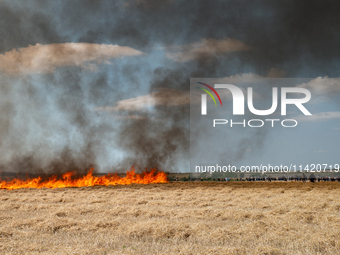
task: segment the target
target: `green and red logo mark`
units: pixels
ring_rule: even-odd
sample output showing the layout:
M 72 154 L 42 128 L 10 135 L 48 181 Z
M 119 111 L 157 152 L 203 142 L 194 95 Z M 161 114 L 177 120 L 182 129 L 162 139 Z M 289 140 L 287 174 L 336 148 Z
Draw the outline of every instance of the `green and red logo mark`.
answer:
M 205 86 L 215 93 L 215 94 L 218 98 L 221 105 L 222 107 L 222 102 L 220 97 L 216 90 L 214 88 L 207 84 L 200 82 L 196 82 Z M 216 101 L 213 95 L 206 89 L 199 87 L 197 87 L 197 88 L 202 90 L 206 92 L 213 100 L 215 104 L 216 105 L 217 105 Z

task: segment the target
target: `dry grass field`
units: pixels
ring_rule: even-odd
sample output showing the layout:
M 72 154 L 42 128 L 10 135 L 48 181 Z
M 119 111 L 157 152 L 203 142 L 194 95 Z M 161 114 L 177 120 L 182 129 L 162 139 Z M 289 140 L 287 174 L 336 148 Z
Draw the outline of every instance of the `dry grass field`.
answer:
M 81 188 L 0 190 L 0 254 L 177 254 L 340 254 L 340 183 L 224 183 L 196 182 L 194 183 L 177 183 L 145 185 L 112 186 L 104 187 L 100 186 Z

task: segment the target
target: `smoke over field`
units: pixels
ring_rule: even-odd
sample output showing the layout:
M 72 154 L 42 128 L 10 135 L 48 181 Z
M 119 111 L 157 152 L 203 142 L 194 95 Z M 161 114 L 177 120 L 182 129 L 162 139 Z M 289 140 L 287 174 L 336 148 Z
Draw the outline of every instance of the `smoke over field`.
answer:
M 35 254 L 39 253 L 52 254 L 227 254 L 340 254 L 340 206 L 339 183 L 234 183 L 205 183 L 179 183 L 159 184 L 78 188 L 0 190 L 1 203 L 0 208 L 0 254 Z
M 37 0 L 18 4 L 9 0 L 2 0 L 0 4 L 0 118 L 0 171 L 16 172 L 33 174 L 40 173 L 61 174 L 71 170 L 84 175 L 93 164 L 97 172 L 124 172 L 133 165 L 173 172 L 184 172 L 188 170 L 189 141 L 189 99 L 190 78 L 256 77 L 269 78 L 289 77 L 293 78 L 310 77 L 315 81 L 302 85 L 313 90 L 314 108 L 310 107 L 312 112 L 330 121 L 332 130 L 338 130 L 339 106 L 325 102 L 339 101 L 339 82 L 333 78 L 339 77 L 339 3 L 332 1 L 321 2 L 313 0 L 283 2 L 263 1 L 255 2 L 243 1 L 191 1 L 119 0 L 115 1 L 101 0 L 97 1 L 77 0 L 72 3 L 56 1 L 47 3 Z M 263 145 L 269 134 L 262 130 L 232 143 L 235 149 L 228 154 L 228 161 L 233 163 L 247 159 L 256 152 L 268 158 L 275 158 L 264 153 L 274 150 Z M 319 151 L 329 149 L 330 153 L 337 148 L 336 139 L 327 137 L 328 131 L 315 128 L 312 132 L 324 134 L 325 145 L 313 140 L 308 148 L 320 146 Z M 302 156 L 315 152 L 300 148 L 294 155 Z M 280 148 L 292 148 L 290 144 L 280 143 Z

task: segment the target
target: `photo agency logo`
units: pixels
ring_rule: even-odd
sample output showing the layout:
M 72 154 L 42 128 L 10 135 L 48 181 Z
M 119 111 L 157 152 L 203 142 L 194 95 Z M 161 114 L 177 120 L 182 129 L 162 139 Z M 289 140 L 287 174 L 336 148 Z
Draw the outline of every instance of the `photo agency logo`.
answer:
M 220 95 L 215 89 L 227 89 L 231 94 L 233 103 L 232 108 L 232 116 L 245 116 L 245 97 L 241 88 L 235 85 L 229 84 L 214 84 L 214 87 L 202 82 L 195 82 L 202 85 L 207 88 L 197 87 L 197 88 L 205 92 L 205 93 L 201 95 L 201 116 L 207 115 L 207 94 L 211 97 L 216 107 L 217 105 L 214 95 L 210 92 L 213 92 L 218 99 L 222 108 L 223 106 Z M 295 105 L 304 115 L 308 116 L 312 115 L 303 104 L 307 103 L 311 98 L 311 94 L 309 90 L 305 88 L 295 87 L 281 87 L 281 97 L 280 99 L 281 109 L 280 113 L 282 117 L 287 115 L 287 105 Z M 228 124 L 231 127 L 239 126 L 244 127 L 248 126 L 251 127 L 263 127 L 267 123 L 273 127 L 275 126 L 276 122 L 280 123 L 282 127 L 296 127 L 298 123 L 296 119 L 286 119 L 268 118 L 270 117 L 262 119 L 254 119 L 239 121 L 233 121 L 233 119 L 213 119 L 213 127 L 220 125 L 224 125 Z M 250 112 L 255 115 L 260 116 L 270 116 L 277 110 L 279 97 L 278 94 L 278 87 L 272 87 L 272 103 L 269 109 L 260 110 L 255 108 L 253 102 L 253 87 L 247 87 L 247 105 Z M 301 98 L 287 98 L 288 94 L 298 96 L 296 95 L 304 96 Z M 210 89 L 211 91 L 207 90 L 206 88 Z

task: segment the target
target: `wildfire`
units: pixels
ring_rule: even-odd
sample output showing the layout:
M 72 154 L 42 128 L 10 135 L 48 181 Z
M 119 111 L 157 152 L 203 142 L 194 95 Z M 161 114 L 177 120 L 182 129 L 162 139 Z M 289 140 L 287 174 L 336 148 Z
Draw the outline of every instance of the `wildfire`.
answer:
M 94 169 L 91 169 L 85 176 L 76 179 L 71 177 L 75 176 L 75 172 L 68 172 L 62 175 L 62 179 L 58 179 L 55 175 L 43 182 L 41 177 L 24 180 L 18 179 L 14 179 L 10 181 L 0 181 L 0 189 L 5 189 L 10 190 L 24 188 L 53 188 L 76 187 L 84 187 L 98 185 L 108 186 L 109 185 L 128 185 L 134 183 L 139 184 L 162 183 L 166 183 L 168 182 L 166 173 L 159 171 L 158 173 L 155 168 L 148 172 L 146 171 L 141 174 L 136 174 L 133 167 L 127 172 L 125 177 L 119 177 L 117 173 L 115 174 L 108 174 L 103 176 L 97 177 L 92 175 Z

